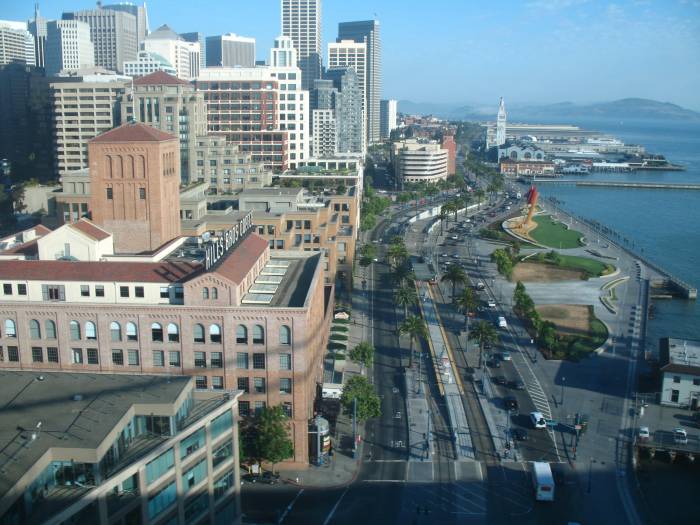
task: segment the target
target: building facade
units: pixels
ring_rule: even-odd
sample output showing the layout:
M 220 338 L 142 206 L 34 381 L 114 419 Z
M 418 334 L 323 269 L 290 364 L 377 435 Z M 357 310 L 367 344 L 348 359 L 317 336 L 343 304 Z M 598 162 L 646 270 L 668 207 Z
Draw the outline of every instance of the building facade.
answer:
M 47 34 L 47 20 L 40 15 L 38 3 L 35 6 L 34 18 L 28 21 L 27 28 L 34 38 L 35 60 L 37 67 L 45 67 L 45 45 Z
M 199 43 L 200 53 L 199 57 L 200 59 L 200 70 L 206 66 L 206 40 L 204 34 L 200 32 L 189 32 L 185 33 L 181 33 L 180 36 L 185 40 L 192 43 Z
M 448 133 L 444 133 L 441 140 L 441 147 L 448 151 L 448 166 L 447 168 L 448 176 L 456 175 L 456 162 L 457 146 L 455 141 L 454 136 Z
M 95 65 L 119 73 L 123 72 L 123 63 L 127 61 L 135 61 L 138 50 L 137 22 L 135 16 L 129 12 L 112 10 L 99 7 L 95 9 L 63 13 L 63 20 L 78 20 L 87 23 L 90 27 L 90 35 L 94 48 L 94 55 Z
M 360 88 L 360 94 L 362 102 L 363 130 L 365 137 L 365 145 L 367 137 L 367 107 L 368 102 L 367 81 L 367 52 L 365 43 L 359 43 L 349 40 L 328 44 L 328 66 L 329 70 L 336 69 L 342 69 L 353 68 L 357 76 L 357 82 Z
M 700 406 L 700 341 L 673 339 L 675 338 L 662 338 L 659 342 L 659 349 L 661 380 L 661 404 L 698 410 Z
M 238 524 L 241 518 L 237 394 L 213 395 L 196 392 L 194 379 L 185 377 L 140 376 L 90 373 L 79 375 L 61 372 L 45 372 L 37 379 L 37 372 L 1 370 L 0 391 L 5 399 L 11 399 L 0 418 L 4 450 L 15 450 L 12 463 L 6 462 L 3 468 L 3 482 L 0 486 L 0 520 L 4 523 L 41 523 L 46 525 L 87 522 L 102 525 L 113 523 L 179 523 Z M 26 439 L 31 439 L 32 448 L 23 446 Z M 15 432 L 18 424 L 29 430 Z M 72 410 L 59 410 L 59 404 Z
M 251 68 L 255 66 L 256 50 L 256 42 L 254 38 L 240 36 L 229 32 L 228 34 L 206 37 L 206 45 L 207 49 L 206 58 L 206 67 L 244 67 Z
M 63 71 L 68 72 L 86 68 L 92 68 L 95 64 L 94 58 L 95 54 L 90 35 L 90 28 L 87 23 L 76 20 L 57 20 L 46 23 L 47 33 L 45 45 L 45 68 L 47 76 L 54 76 Z
M 198 77 L 200 66 L 200 51 L 198 42 L 188 42 L 175 32 L 167 25 L 163 25 L 156 30 L 145 37 L 142 46 L 143 51 L 154 53 L 164 58 L 175 68 L 177 77 L 187 81 Z
M 380 135 L 382 139 L 387 139 L 391 136 L 391 132 L 398 127 L 398 102 L 395 100 L 381 100 L 380 107 Z
M 322 50 L 321 46 L 322 36 L 322 25 L 321 0 L 281 0 L 281 34 L 292 39 L 293 44 L 297 51 L 298 66 L 301 70 L 302 89 L 309 91 L 313 88 L 314 80 L 321 78 L 322 64 Z
M 339 24 L 338 31 L 338 41 L 351 40 L 358 43 L 364 43 L 366 47 L 366 73 L 364 77 L 365 85 L 365 97 L 366 101 L 365 110 L 367 144 L 372 144 L 380 141 L 380 105 L 382 85 L 381 52 L 380 25 L 376 19 L 367 21 L 345 22 Z
M 127 2 L 116 4 L 111 4 L 103 6 L 104 9 L 115 11 L 121 11 L 129 13 L 135 16 L 136 20 L 137 48 L 141 50 L 141 44 L 149 33 L 149 26 L 147 8 L 145 2 L 141 6 Z
M 448 160 L 449 154 L 448 150 L 442 148 L 441 144 L 435 141 L 408 139 L 403 141 L 393 142 L 391 156 L 397 179 L 404 183 L 435 183 L 448 178 Z
M 324 78 L 332 81 L 337 94 L 335 98 L 336 137 L 337 151 L 341 154 L 366 153 L 366 148 L 362 102 L 361 84 L 354 68 L 350 67 L 342 68 L 337 67 L 326 70 L 324 74 Z
M 87 145 L 89 140 L 106 131 L 120 124 L 120 102 L 131 79 L 127 77 L 106 73 L 101 75 L 96 71 L 83 72 L 78 70 L 74 76 L 60 76 L 49 79 L 49 94 L 52 106 L 53 132 L 56 174 L 60 176 L 71 171 L 84 169 L 88 167 Z
M 168 60 L 158 54 L 146 51 L 139 51 L 135 61 L 128 61 L 124 62 L 124 75 L 136 78 L 145 76 L 153 73 L 157 71 L 162 71 L 173 76 L 177 76 L 177 71 Z
M 515 161 L 508 158 L 504 158 L 499 161 L 500 174 L 513 177 L 522 176 L 530 177 L 539 176 L 545 176 L 552 177 L 556 175 L 556 171 L 554 163 L 549 161 L 533 160 Z
M 28 65 L 36 65 L 35 50 L 35 42 L 32 33 L 27 30 L 27 24 L 23 22 L 6 21 L 0 20 L 0 66 L 16 62 Z
M 334 109 L 314 109 L 312 112 L 312 124 L 313 128 L 311 154 L 312 157 L 333 157 L 338 151 L 338 145 L 336 140 L 337 134 L 337 122 Z

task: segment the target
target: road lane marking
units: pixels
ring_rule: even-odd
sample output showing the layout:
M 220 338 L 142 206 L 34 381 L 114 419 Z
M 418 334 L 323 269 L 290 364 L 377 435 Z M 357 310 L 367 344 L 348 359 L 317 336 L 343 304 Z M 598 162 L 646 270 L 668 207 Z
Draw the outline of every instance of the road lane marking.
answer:
M 350 487 L 351 486 L 347 486 L 331 510 L 323 524 L 324 525 L 328 525 L 330 522 L 337 509 Z
M 284 520 L 288 514 L 292 509 L 294 505 L 299 498 L 304 492 L 305 489 L 301 489 L 296 495 L 287 507 L 277 523 L 282 524 Z

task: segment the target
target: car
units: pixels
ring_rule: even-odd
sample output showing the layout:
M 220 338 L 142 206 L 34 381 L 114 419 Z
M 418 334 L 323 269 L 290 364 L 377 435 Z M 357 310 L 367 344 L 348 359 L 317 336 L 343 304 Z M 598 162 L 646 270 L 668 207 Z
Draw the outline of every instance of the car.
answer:
M 685 429 L 678 427 L 680 428 L 675 428 L 673 431 L 674 442 L 677 444 L 686 444 L 688 443 L 687 434 Z
M 489 308 L 494 309 L 495 309 L 497 305 L 495 301 L 493 300 L 488 300 L 487 305 Z
M 511 361 L 512 359 L 510 352 L 505 351 L 501 353 L 501 359 L 504 361 Z
M 491 343 L 487 341 L 488 342 L 484 342 L 483 346 L 484 350 L 490 350 L 492 347 Z
M 493 378 L 493 382 L 498 385 L 506 385 L 507 383 L 507 381 L 505 377 L 503 376 L 494 376 Z
M 525 384 L 522 380 L 518 379 L 517 380 L 513 380 L 509 382 L 509 387 L 515 390 L 525 390 Z
M 516 398 L 512 396 L 509 396 L 504 399 L 504 404 L 507 410 L 510 411 L 517 411 L 519 407 L 518 402 Z
M 649 441 L 650 439 L 650 432 L 648 427 L 644 426 L 643 426 L 638 429 L 638 437 L 639 441 Z
M 477 290 L 484 290 L 485 288 L 485 286 L 483 282 L 478 282 L 476 285 Z
M 273 473 L 269 471 L 265 471 L 260 478 L 259 482 L 271 485 L 273 485 L 278 483 L 280 478 L 279 474 Z
M 456 253 L 452 255 L 452 258 L 457 259 L 461 258 L 460 257 L 460 255 Z
M 500 368 L 501 366 L 500 361 L 499 361 L 496 359 L 492 359 L 487 362 L 487 365 L 492 368 Z
M 450 237 L 452 241 L 457 241 L 459 240 L 459 236 L 455 235 L 454 235 Z
M 446 253 L 443 253 L 439 256 L 443 257 L 447 257 L 450 255 Z
M 527 441 L 528 439 L 528 434 L 526 430 L 524 429 L 518 428 L 514 428 L 512 429 L 511 430 L 511 434 L 514 440 L 519 441 Z
M 260 476 L 250 473 L 248 473 L 241 476 L 241 482 L 242 484 L 249 483 L 256 483 L 259 477 Z
M 537 411 L 535 411 L 530 413 L 530 420 L 532 425 L 534 429 L 546 429 L 547 425 L 542 413 Z

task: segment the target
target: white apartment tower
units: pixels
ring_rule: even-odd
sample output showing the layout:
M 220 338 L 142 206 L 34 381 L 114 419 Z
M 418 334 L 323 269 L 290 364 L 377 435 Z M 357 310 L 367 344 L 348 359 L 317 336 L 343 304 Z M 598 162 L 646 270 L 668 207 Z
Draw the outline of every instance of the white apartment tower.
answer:
M 381 100 L 381 109 L 380 113 L 381 117 L 381 139 L 388 139 L 390 136 L 392 131 L 398 127 L 397 118 L 398 118 L 397 111 L 398 104 L 396 100 L 390 100 Z
M 302 88 L 308 91 L 313 89 L 314 80 L 321 78 L 321 0 L 281 0 L 281 34 L 291 38 L 298 53 L 298 65 L 302 72 Z
M 76 20 L 57 20 L 47 22 L 47 34 L 45 48 L 45 68 L 47 76 L 53 76 L 62 71 L 74 71 L 80 69 L 93 67 L 95 63 L 94 49 L 90 36 L 90 28 L 87 23 Z
M 500 100 L 496 126 L 496 146 L 500 146 L 506 143 L 506 111 L 503 97 L 501 97 Z
M 7 64 L 18 61 L 30 65 L 35 65 L 35 58 L 34 39 L 31 33 L 27 29 L 27 24 L 23 22 L 7 21 L 0 20 L 0 65 Z
M 312 109 L 313 131 L 311 153 L 312 157 L 319 158 L 329 158 L 334 156 L 338 152 L 337 135 L 337 122 L 334 109 Z
M 167 25 L 163 25 L 153 32 L 146 36 L 143 42 L 142 47 L 144 51 L 158 55 L 162 57 L 175 68 L 177 77 L 184 80 L 190 80 L 197 77 L 199 70 L 199 60 L 200 46 L 198 42 L 188 42 L 175 32 Z
M 366 45 L 366 73 L 365 78 L 366 116 L 367 145 L 380 141 L 380 105 L 382 84 L 381 65 L 381 55 L 380 26 L 377 20 L 366 21 L 344 22 L 339 24 L 338 35 L 338 42 L 349 40 Z

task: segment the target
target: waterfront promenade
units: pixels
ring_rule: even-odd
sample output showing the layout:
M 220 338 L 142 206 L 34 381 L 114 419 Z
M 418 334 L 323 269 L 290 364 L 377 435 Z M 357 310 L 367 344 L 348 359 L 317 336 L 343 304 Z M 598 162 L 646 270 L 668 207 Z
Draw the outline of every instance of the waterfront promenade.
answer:
M 678 190 L 689 190 L 700 191 L 700 184 L 689 184 L 657 183 L 627 182 L 605 181 L 584 181 L 572 179 L 545 178 L 541 179 L 533 179 L 532 183 L 540 184 L 544 183 L 551 184 L 561 184 L 574 185 L 578 187 L 604 187 L 634 189 L 655 189 Z

